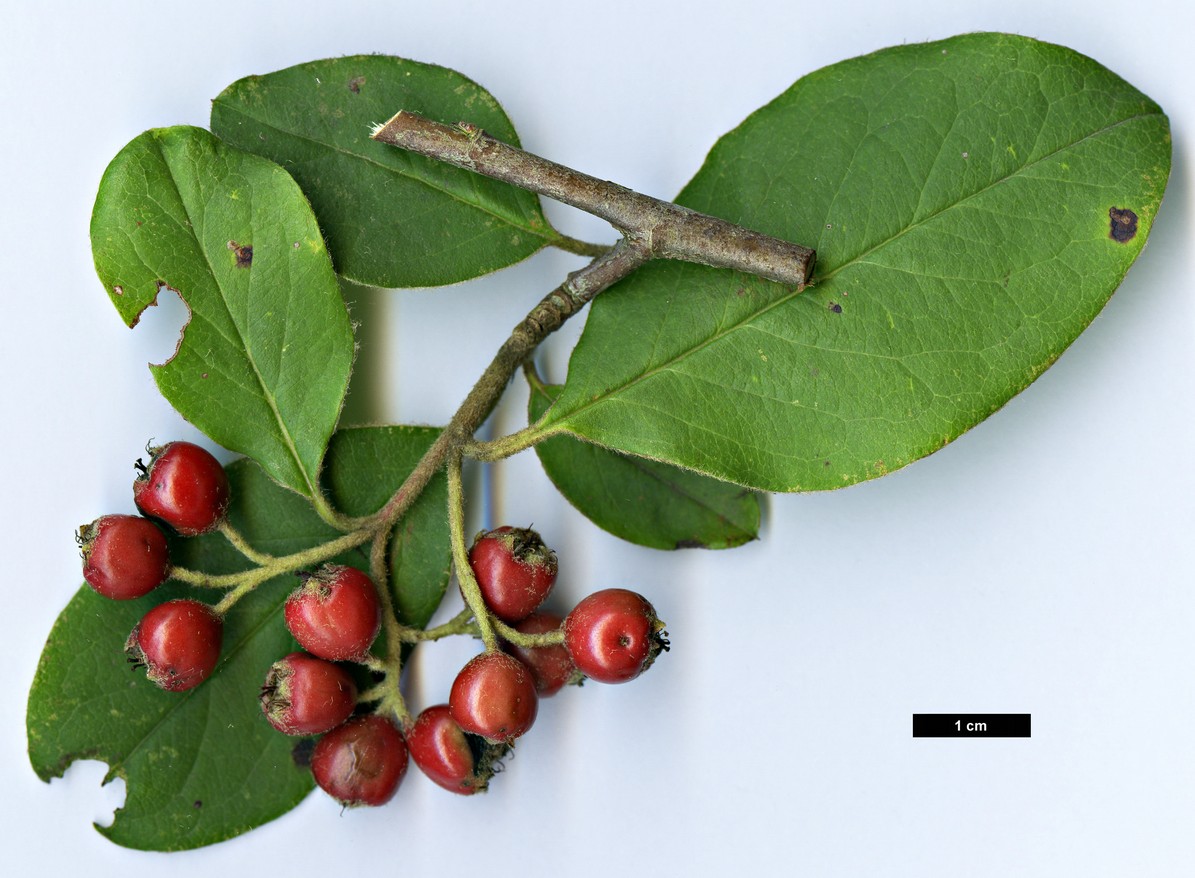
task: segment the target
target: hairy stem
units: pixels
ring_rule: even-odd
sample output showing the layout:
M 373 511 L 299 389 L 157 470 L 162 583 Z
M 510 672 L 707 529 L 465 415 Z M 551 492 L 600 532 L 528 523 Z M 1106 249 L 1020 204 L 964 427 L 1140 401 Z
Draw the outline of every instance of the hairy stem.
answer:
M 505 640 L 517 646 L 528 648 L 536 648 L 564 644 L 563 628 L 537 634 L 530 634 L 521 632 L 498 619 L 494 619 L 494 626 L 498 634 Z
M 464 528 L 464 515 L 460 454 L 453 453 L 447 464 L 448 484 L 448 511 L 453 562 L 459 584 L 466 603 L 476 621 L 479 632 L 487 651 L 492 652 L 498 650 L 498 641 L 483 597 L 469 561 Z
M 438 640 L 450 636 L 462 634 L 469 634 L 480 636 L 479 627 L 473 623 L 473 610 L 467 606 L 449 621 L 435 627 L 426 629 L 405 628 L 403 632 L 404 639 L 408 642 L 413 643 Z
M 240 533 L 229 522 L 227 518 L 223 518 L 218 525 L 218 530 L 229 542 L 239 552 L 255 564 L 264 565 L 273 561 L 274 557 L 268 554 L 259 552 L 252 547 Z
M 652 257 L 680 260 L 752 273 L 777 282 L 800 287 L 808 281 L 816 255 L 812 249 L 743 228 L 735 224 L 635 192 L 611 182 L 600 180 L 500 142 L 475 126 L 463 123 L 451 127 L 402 110 L 372 132 L 372 138 L 535 192 L 603 218 L 627 236 L 643 238 Z
M 241 597 L 266 580 L 302 569 L 315 566 L 365 542 L 371 537 L 371 531 L 363 529 L 347 534 L 320 545 L 289 555 L 279 557 L 260 556 L 268 560 L 257 562 L 257 566 L 243 572 L 228 574 L 208 574 L 180 567 L 172 567 L 170 573 L 171 578 L 197 587 L 233 589 L 219 602 L 224 612 Z

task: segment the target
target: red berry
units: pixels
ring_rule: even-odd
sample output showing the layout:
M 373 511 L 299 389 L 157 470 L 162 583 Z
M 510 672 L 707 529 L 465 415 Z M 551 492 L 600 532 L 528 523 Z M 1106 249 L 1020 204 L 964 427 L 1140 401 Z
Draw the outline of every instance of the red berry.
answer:
M 653 606 L 641 595 L 625 589 L 607 589 L 590 595 L 581 601 L 566 617 L 563 628 L 566 648 L 578 670 L 596 681 L 610 683 L 626 682 L 636 677 L 651 664 L 660 651 L 669 646 Z
M 313 655 L 332 661 L 361 661 L 366 657 L 381 625 L 381 607 L 376 587 L 368 576 L 355 568 L 328 564 L 313 574 L 299 574 L 304 583 L 289 596 L 284 607 L 286 625 L 300 645 Z
M 469 560 L 486 604 L 494 614 L 507 623 L 512 624 L 526 617 L 544 601 L 554 584 L 558 566 L 555 554 L 545 546 L 539 535 L 533 530 L 506 526 L 478 535 L 470 551 Z
M 133 629 L 126 643 L 126 650 L 132 662 L 146 667 L 149 680 L 167 691 L 185 691 L 197 686 L 210 675 L 219 659 L 222 639 L 222 621 L 210 607 L 197 601 L 181 599 L 166 602 L 151 609 Z
M 534 679 L 528 668 L 516 659 L 502 652 L 487 652 L 476 657 L 464 666 L 455 679 L 451 689 L 449 701 L 452 717 L 464 731 L 481 736 L 491 742 L 508 743 L 528 731 L 536 718 L 538 701 Z
M 323 790 L 346 806 L 370 805 L 377 806 L 387 803 L 396 792 L 408 766 L 408 750 L 401 733 L 389 720 L 375 714 L 353 718 L 324 735 L 316 744 L 311 757 L 311 768 L 316 782 Z
M 150 450 L 151 459 L 147 468 L 139 460 L 136 465 L 140 474 L 133 484 L 134 502 L 143 514 L 162 520 L 182 535 L 193 536 L 213 530 L 225 516 L 230 498 L 230 488 L 226 473 L 217 459 L 204 449 L 194 444 L 178 441 Z
M 260 698 L 262 708 L 268 721 L 278 730 L 289 735 L 312 735 L 327 732 L 347 720 L 355 708 L 357 693 L 355 681 L 345 668 L 302 652 L 295 652 L 274 663 L 267 674 Z
M 407 733 L 407 741 L 411 758 L 429 779 L 449 791 L 463 795 L 471 795 L 485 791 L 501 757 L 509 751 L 510 745 L 489 743 L 476 736 L 465 733 L 451 716 L 449 705 L 443 704 L 430 707 L 421 712 Z
M 531 670 L 539 697 L 551 697 L 574 678 L 579 676 L 567 650 L 560 644 L 537 647 L 524 647 L 509 643 L 503 643 L 503 650 L 518 659 Z M 512 627 L 523 634 L 542 634 L 557 631 L 563 622 L 559 616 L 547 613 L 534 613 Z
M 82 549 L 84 578 L 96 592 L 111 599 L 124 600 L 139 598 L 150 592 L 168 578 L 170 570 L 167 541 L 161 530 L 152 522 L 139 516 L 123 515 L 107 515 L 79 528 L 77 539 Z

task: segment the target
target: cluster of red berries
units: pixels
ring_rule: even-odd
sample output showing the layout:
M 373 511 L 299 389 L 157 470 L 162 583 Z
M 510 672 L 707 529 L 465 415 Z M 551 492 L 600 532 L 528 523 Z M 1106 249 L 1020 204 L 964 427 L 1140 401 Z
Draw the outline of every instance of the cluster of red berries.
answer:
M 426 708 L 405 728 L 362 705 L 351 663 L 370 664 L 370 651 L 381 627 L 383 609 L 376 583 L 356 568 L 332 564 L 299 575 L 300 585 L 285 602 L 284 622 L 301 649 L 275 662 L 267 671 L 260 697 L 262 711 L 273 728 L 292 736 L 319 736 L 310 758 L 316 784 L 345 805 L 380 805 L 392 798 L 412 760 L 438 785 L 465 796 L 483 791 L 512 743 L 532 727 L 540 699 L 586 678 L 614 684 L 636 678 L 668 644 L 654 609 L 644 597 L 624 589 L 602 590 L 584 599 L 564 618 L 539 610 L 557 579 L 557 557 L 531 529 L 504 527 L 478 535 L 469 553 L 469 565 L 490 615 L 522 634 L 538 636 L 543 645 L 527 647 L 504 641 L 502 650 L 487 651 L 468 662 L 455 677 L 447 703 Z M 182 441 L 151 449 L 148 467 L 138 461 L 133 500 L 143 515 L 106 515 L 79 529 L 85 580 L 101 595 L 121 601 L 143 597 L 171 576 L 171 565 L 164 526 L 185 537 L 218 529 L 226 514 L 231 490 L 221 464 L 206 450 Z M 208 679 L 220 658 L 223 621 L 215 609 L 197 600 L 169 600 L 148 611 L 127 638 L 126 652 L 157 686 L 170 691 L 186 691 Z
M 373 583 L 353 568 L 328 568 L 308 578 L 286 603 L 286 624 L 306 653 L 294 653 L 272 666 L 263 689 L 262 706 L 267 717 L 278 730 L 297 735 L 324 733 L 312 752 L 311 767 L 317 784 L 344 805 L 382 805 L 395 794 L 411 760 L 437 785 L 464 796 L 483 791 L 516 738 L 527 732 L 537 716 L 538 700 L 586 677 L 603 682 L 622 682 L 637 677 L 668 644 L 653 608 L 642 596 L 622 589 L 603 590 L 583 600 L 565 619 L 536 611 L 555 584 L 557 559 L 534 531 L 505 527 L 478 536 L 470 552 L 470 564 L 490 613 L 525 634 L 563 633 L 563 641 L 533 648 L 504 644 L 504 651 L 487 651 L 468 662 L 455 677 L 447 703 L 425 708 L 404 730 L 379 714 L 353 715 L 357 692 L 351 676 L 331 662 L 362 659 L 377 630 L 374 606 L 363 597 Z
M 532 529 L 502 527 L 479 535 L 470 550 L 469 563 L 489 612 L 524 635 L 542 635 L 562 631 L 563 641 L 530 648 L 504 642 L 502 652 L 486 652 L 470 660 L 455 677 L 447 704 L 436 705 L 421 712 L 406 735 L 412 758 L 432 781 L 453 792 L 468 795 L 485 790 L 498 762 L 515 740 L 530 729 L 537 715 L 539 698 L 552 696 L 568 683 L 579 683 L 586 678 L 614 684 L 636 678 L 668 644 L 654 609 L 642 595 L 623 589 L 607 589 L 586 597 L 564 618 L 539 610 L 556 582 L 557 558 Z
M 79 528 L 77 539 L 82 549 L 84 578 L 98 594 L 119 601 L 143 597 L 169 578 L 171 566 L 166 535 L 158 522 L 183 536 L 195 536 L 216 529 L 226 514 L 230 498 L 229 481 L 219 461 L 202 447 L 186 442 L 174 442 L 149 450 L 150 464 L 137 463 L 138 476 L 133 484 L 133 500 L 142 515 L 109 514 Z M 147 669 L 148 678 L 163 689 L 180 692 L 193 688 L 209 676 L 219 660 L 223 627 L 222 619 L 208 605 L 192 600 L 171 600 L 152 608 L 134 628 L 125 645 L 132 662 Z
M 311 768 L 318 786 L 347 805 L 380 805 L 391 799 L 407 769 L 408 749 L 399 728 L 381 714 L 354 715 L 359 703 L 356 680 L 344 663 L 365 662 L 382 624 L 382 608 L 376 585 L 367 575 L 352 567 L 327 564 L 314 573 L 299 573 L 300 585 L 288 598 L 284 607 L 285 624 L 303 651 L 296 651 L 274 663 L 267 673 L 260 697 L 263 713 L 274 729 L 294 736 L 322 735 L 311 754 Z

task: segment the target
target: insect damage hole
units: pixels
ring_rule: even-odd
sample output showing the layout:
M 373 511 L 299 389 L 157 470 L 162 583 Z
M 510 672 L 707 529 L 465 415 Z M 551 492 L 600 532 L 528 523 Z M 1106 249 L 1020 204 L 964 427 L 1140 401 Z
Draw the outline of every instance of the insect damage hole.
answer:
M 1138 225 L 1138 216 L 1129 208 L 1119 208 L 1114 206 L 1109 209 L 1110 227 L 1109 237 L 1119 243 L 1126 243 L 1134 238 L 1137 233 Z
M 158 293 L 153 303 L 138 315 L 137 330 L 132 335 L 137 346 L 136 354 L 143 357 L 148 363 L 164 365 L 174 358 L 182 344 L 184 335 L 191 318 L 191 310 L 178 292 L 160 283 Z
M 124 807 L 127 795 L 125 778 L 118 776 L 106 781 L 109 766 L 95 758 L 80 758 L 70 763 L 61 777 L 52 778 L 50 783 L 56 794 L 64 798 L 63 813 L 67 811 L 78 812 L 80 820 L 86 818 L 99 827 L 109 827 L 113 825 L 116 813 Z M 98 797 L 93 791 L 99 789 Z

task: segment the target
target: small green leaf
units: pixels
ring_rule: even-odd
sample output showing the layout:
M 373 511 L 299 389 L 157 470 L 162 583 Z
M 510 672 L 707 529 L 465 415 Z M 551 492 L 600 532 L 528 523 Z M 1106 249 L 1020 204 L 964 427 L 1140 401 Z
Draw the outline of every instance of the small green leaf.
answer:
M 434 286 L 459 282 L 512 264 L 561 239 L 543 216 L 537 195 L 370 140 L 371 129 L 403 109 L 451 124 L 469 121 L 509 144 L 519 145 L 513 126 L 491 93 L 453 70 L 394 57 L 367 55 L 316 61 L 235 82 L 213 101 L 211 130 L 229 142 L 283 164 L 307 193 L 324 229 L 338 271 L 357 282 L 386 287 Z
M 96 827 L 118 845 L 147 850 L 181 850 L 216 843 L 249 830 L 292 809 L 314 786 L 305 761 L 311 740 L 282 736 L 264 721 L 257 697 L 269 665 L 297 647 L 282 622 L 282 605 L 298 580 L 290 574 L 268 581 L 236 605 L 227 615 L 221 662 L 212 678 L 188 693 L 163 693 L 127 663 L 122 648 L 128 633 L 150 606 L 183 594 L 212 602 L 218 595 L 169 583 L 139 601 L 107 601 L 83 586 L 57 620 L 42 655 L 29 698 L 27 725 L 30 762 L 44 780 L 61 775 L 75 759 L 92 758 L 108 762 L 111 775 L 127 779 L 127 798 L 110 827 Z M 326 484 L 334 500 L 351 514 L 372 512 L 400 483 L 437 433 L 431 429 L 360 428 L 335 435 L 331 448 Z M 301 497 L 279 487 L 251 462 L 240 461 L 227 467 L 234 494 L 230 520 L 256 549 L 280 556 L 310 548 L 336 536 Z M 411 511 L 400 534 L 404 567 L 421 575 L 400 575 L 391 587 L 411 624 L 425 625 L 447 584 L 448 528 L 442 505 L 446 491 L 441 477 Z M 215 574 L 245 569 L 246 561 L 218 534 L 172 542 L 174 563 Z M 335 560 L 367 569 L 367 550 L 362 547 Z
M 307 496 L 314 496 L 320 464 L 346 391 L 354 350 L 351 325 L 318 227 L 299 187 L 278 165 L 227 146 L 199 128 L 177 127 L 147 131 L 125 147 L 104 172 L 92 219 L 91 236 L 96 269 L 121 318 L 132 327 L 165 286 L 179 293 L 190 314 L 176 353 L 166 364 L 150 367 L 161 392 L 181 414 L 221 445 L 254 458 L 280 483 Z
M 325 480 L 338 507 L 348 515 L 365 516 L 381 508 L 437 437 L 439 429 L 393 426 L 342 429 L 333 437 Z M 447 479 L 441 472 L 432 480 L 397 526 L 390 548 L 391 589 L 400 622 L 412 626 L 424 628 L 438 607 L 449 583 L 451 551 L 447 518 Z M 357 565 L 367 570 L 367 558 Z
M 822 490 L 880 476 L 935 451 L 990 415 L 1044 371 L 1099 312 L 1143 247 L 1164 192 L 1170 165 L 1169 121 L 1155 103 L 1096 62 L 1065 48 L 1007 34 L 974 34 L 928 44 L 897 47 L 828 67 L 804 78 L 719 141 L 678 202 L 778 237 L 817 247 L 815 285 L 801 291 L 722 270 L 671 263 L 651 264 L 597 299 L 572 358 L 564 391 L 539 426 L 543 433 L 568 432 L 600 444 L 771 491 Z
M 608 532 L 635 544 L 666 550 L 695 547 L 716 549 L 735 547 L 758 537 L 760 506 L 758 495 L 748 489 L 662 463 L 615 453 L 567 436 L 558 436 L 536 444 L 536 451 L 547 474 L 563 495 L 582 513 Z M 529 416 L 533 421 L 541 417 L 561 390 L 559 386 L 534 387 L 529 402 Z

